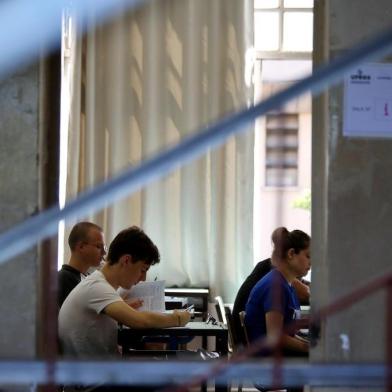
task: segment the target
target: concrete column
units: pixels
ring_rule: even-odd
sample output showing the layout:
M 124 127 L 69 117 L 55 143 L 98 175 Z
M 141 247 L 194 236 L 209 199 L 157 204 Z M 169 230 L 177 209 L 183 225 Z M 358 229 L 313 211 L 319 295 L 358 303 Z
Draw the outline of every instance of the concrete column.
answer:
M 392 192 L 392 158 L 392 139 L 348 138 L 342 136 L 343 114 L 343 85 L 332 88 L 313 103 L 313 124 L 312 233 L 313 237 L 312 250 L 312 309 L 316 310 L 371 279 L 391 271 L 390 248 L 392 205 L 389 199 Z M 311 353 L 311 361 L 334 362 L 368 362 L 385 360 L 386 332 L 385 291 L 373 295 L 322 323 L 320 340 Z M 320 0 L 315 2 L 315 66 L 346 52 L 353 45 L 365 40 L 390 25 L 392 18 L 392 2 L 388 0 Z M 348 349 L 343 345 L 343 341 L 350 343 Z M 338 391 L 349 391 L 349 387 Z
M 0 185 L 1 189 L 0 208 L 0 232 L 5 231 L 38 211 L 39 202 L 38 197 L 38 131 L 39 69 L 37 65 L 17 72 L 0 83 Z M 37 289 L 37 249 L 33 249 L 0 266 L 0 312 L 2 316 L 0 320 L 0 354 L 2 358 L 22 357 L 33 358 L 36 352 L 36 327 Z
M 59 51 L 41 60 L 35 65 L 17 71 L 0 82 L 0 232 L 3 232 L 43 209 L 58 202 L 58 165 L 61 61 Z M 57 239 L 52 239 L 41 244 L 5 263 L 0 265 L 0 360 L 14 358 L 47 358 L 53 359 L 56 353 L 57 317 L 56 285 L 57 279 Z M 30 387 L 0 386 L 0 391 L 28 391 Z

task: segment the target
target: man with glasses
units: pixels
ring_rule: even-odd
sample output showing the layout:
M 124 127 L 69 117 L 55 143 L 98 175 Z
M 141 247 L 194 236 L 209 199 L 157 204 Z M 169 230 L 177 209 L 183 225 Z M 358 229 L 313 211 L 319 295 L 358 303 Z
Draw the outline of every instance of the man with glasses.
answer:
M 94 267 L 99 267 L 106 254 L 106 249 L 102 227 L 90 222 L 78 222 L 72 229 L 68 238 L 68 242 L 71 252 L 71 256 L 68 264 L 64 264 L 58 274 L 58 303 L 59 309 L 69 294 L 74 288 L 86 275 L 89 268 Z

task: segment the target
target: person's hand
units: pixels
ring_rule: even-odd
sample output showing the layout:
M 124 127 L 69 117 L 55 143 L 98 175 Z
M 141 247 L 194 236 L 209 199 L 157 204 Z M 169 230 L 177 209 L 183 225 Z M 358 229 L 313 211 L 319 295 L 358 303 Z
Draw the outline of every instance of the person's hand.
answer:
M 179 326 L 185 326 L 189 321 L 191 317 L 191 313 L 186 311 L 184 311 L 174 310 L 173 313 L 177 319 L 178 325 Z
M 137 309 L 143 306 L 144 302 L 142 299 L 134 298 L 131 299 L 126 301 L 125 302 L 134 309 Z

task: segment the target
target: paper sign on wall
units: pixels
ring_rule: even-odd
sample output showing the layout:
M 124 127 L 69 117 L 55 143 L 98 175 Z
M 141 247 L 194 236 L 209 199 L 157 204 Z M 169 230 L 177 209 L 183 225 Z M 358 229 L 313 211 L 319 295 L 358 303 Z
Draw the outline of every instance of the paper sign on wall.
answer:
M 368 137 L 392 137 L 392 64 L 365 64 L 356 68 L 345 77 L 344 94 L 344 108 L 343 133 L 345 136 Z

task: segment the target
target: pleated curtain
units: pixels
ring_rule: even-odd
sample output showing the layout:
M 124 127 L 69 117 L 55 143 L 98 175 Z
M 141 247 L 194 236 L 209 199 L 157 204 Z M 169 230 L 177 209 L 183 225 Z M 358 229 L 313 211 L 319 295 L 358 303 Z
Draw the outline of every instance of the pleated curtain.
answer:
M 81 21 L 72 17 L 64 22 L 68 33 L 65 48 L 63 83 L 63 118 L 68 134 L 67 177 L 66 188 L 67 200 L 71 200 L 81 192 L 176 144 L 185 137 L 226 115 L 249 105 L 253 100 L 252 78 L 253 0 L 161 0 L 151 2 L 131 12 L 124 10 L 109 24 L 92 28 L 96 22 L 93 9 L 88 19 Z M 182 167 L 138 192 L 112 204 L 108 199 L 107 208 L 92 216 L 88 211 L 80 220 L 88 219 L 103 226 L 108 244 L 122 228 L 134 225 L 141 226 L 157 245 L 161 253 L 161 263 L 151 269 L 150 278 L 165 279 L 167 286 L 210 287 L 212 295 L 219 294 L 227 301 L 232 301 L 242 279 L 253 266 L 254 129 L 249 129 L 244 133 L 228 140 L 225 145 Z M 81 38 L 80 30 L 88 28 L 88 32 Z M 68 228 L 75 222 L 67 222 Z

